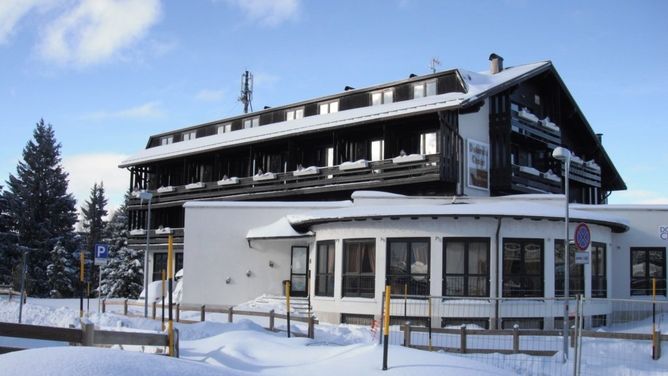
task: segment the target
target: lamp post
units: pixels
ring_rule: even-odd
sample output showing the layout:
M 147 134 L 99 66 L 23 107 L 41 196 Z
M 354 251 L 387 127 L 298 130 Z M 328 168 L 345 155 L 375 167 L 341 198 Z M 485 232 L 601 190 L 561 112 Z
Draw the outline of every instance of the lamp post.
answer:
M 568 359 L 568 347 L 569 325 L 569 271 L 570 267 L 569 260 L 569 248 L 570 244 L 569 239 L 569 177 L 571 157 L 571 151 L 562 147 L 556 147 L 552 154 L 553 158 L 563 162 L 565 167 L 564 174 L 565 213 L 564 238 L 564 306 L 563 329 L 563 359 L 565 363 Z
M 139 193 L 139 197 L 141 201 L 146 200 L 148 201 L 147 219 L 146 232 L 146 248 L 144 258 L 144 301 L 144 318 L 148 317 L 148 294 L 149 296 L 148 287 L 148 260 L 149 248 L 150 226 L 151 204 L 153 194 L 145 190 Z

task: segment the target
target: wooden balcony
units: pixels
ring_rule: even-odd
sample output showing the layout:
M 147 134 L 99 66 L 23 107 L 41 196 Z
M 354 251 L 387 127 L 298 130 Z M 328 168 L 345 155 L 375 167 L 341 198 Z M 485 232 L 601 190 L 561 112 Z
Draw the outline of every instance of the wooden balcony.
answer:
M 512 165 L 512 188 L 517 191 L 527 193 L 562 193 L 562 186 L 561 179 L 557 179 L 554 175 L 550 176 L 550 175 L 532 168 L 524 166 Z
M 169 232 L 168 231 L 164 231 L 152 229 L 149 234 L 149 249 L 158 249 L 163 250 L 167 248 Z M 134 230 L 129 233 L 128 240 L 128 247 L 135 249 L 145 249 L 146 245 L 146 232 Z M 184 228 L 171 228 L 171 234 L 173 237 L 173 245 L 175 250 L 183 250 Z
M 348 164 L 341 166 L 310 168 L 298 171 L 278 172 L 270 172 L 260 175 L 245 177 L 231 177 L 226 180 L 202 182 L 196 186 L 192 184 L 169 187 L 155 187 L 150 191 L 154 194 L 152 204 L 158 208 L 164 204 L 200 199 L 231 197 L 238 199 L 259 198 L 277 198 L 300 194 L 345 190 L 376 189 L 393 185 L 400 185 L 440 181 L 442 166 L 440 154 L 433 154 L 414 159 L 408 158 L 404 160 L 390 159 L 361 163 L 357 166 Z M 139 199 L 132 199 L 131 206 L 140 205 Z
M 530 121 L 520 117 L 516 111 L 512 111 L 511 126 L 512 132 L 519 134 L 531 139 L 539 141 L 546 144 L 549 148 L 553 149 L 561 144 L 561 136 L 560 131 L 546 127 L 537 122 Z
M 600 168 L 595 168 L 591 167 L 586 164 L 571 163 L 570 172 L 570 179 L 584 184 L 600 188 L 601 186 L 601 172 Z

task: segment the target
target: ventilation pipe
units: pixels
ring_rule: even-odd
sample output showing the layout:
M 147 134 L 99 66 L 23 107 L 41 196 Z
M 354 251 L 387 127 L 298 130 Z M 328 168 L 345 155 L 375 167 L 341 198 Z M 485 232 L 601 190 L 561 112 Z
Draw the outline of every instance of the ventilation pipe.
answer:
M 494 53 L 493 53 L 489 56 L 490 66 L 490 72 L 491 74 L 495 74 L 501 72 L 503 69 L 503 58 L 500 56 Z

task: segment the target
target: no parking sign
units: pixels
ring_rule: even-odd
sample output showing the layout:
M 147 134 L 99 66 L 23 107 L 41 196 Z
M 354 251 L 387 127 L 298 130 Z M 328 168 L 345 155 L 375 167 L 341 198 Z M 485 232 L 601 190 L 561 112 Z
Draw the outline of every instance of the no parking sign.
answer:
M 580 252 L 575 252 L 575 264 L 589 264 L 590 260 L 588 249 L 591 241 L 591 235 L 590 230 L 585 223 L 581 223 L 576 226 L 574 237 L 575 244 Z

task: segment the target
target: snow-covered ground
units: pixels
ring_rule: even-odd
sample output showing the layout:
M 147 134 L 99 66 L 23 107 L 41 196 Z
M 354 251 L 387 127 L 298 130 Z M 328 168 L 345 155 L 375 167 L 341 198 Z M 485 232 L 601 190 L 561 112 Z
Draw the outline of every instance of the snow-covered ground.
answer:
M 504 356 L 499 354 L 466 356 L 437 352 L 429 352 L 391 345 L 389 351 L 389 370 L 381 371 L 382 346 L 378 345 L 378 337 L 367 326 L 318 324 L 314 340 L 305 338 L 287 338 L 284 332 L 273 333 L 264 329 L 266 318 L 245 319 L 240 317 L 228 324 L 226 315 L 211 315 L 206 322 L 191 324 L 176 324 L 181 333 L 181 359 L 116 349 L 69 347 L 62 343 L 0 337 L 0 346 L 29 347 L 34 349 L 0 355 L 0 374 L 5 375 L 183 375 L 246 375 L 251 374 L 274 375 L 314 374 L 323 375 L 408 375 L 455 374 L 460 375 L 571 374 L 573 365 L 559 363 L 560 354 L 550 357 L 532 357 L 525 355 Z M 646 343 L 586 339 L 585 360 L 582 375 L 668 375 L 668 355 L 657 361 L 648 360 Z M 64 327 L 79 325 L 79 300 L 29 299 L 23 310 L 23 323 Z M 91 300 L 89 318 L 99 328 L 111 330 L 138 331 L 160 331 L 160 322 L 137 317 L 127 317 L 111 313 L 97 314 L 97 301 Z M 18 303 L 0 300 L 0 321 L 16 322 L 18 315 Z M 630 352 L 645 362 L 626 364 Z M 285 329 L 285 322 L 276 321 L 277 327 Z M 304 327 L 294 326 L 295 331 L 304 331 Z

